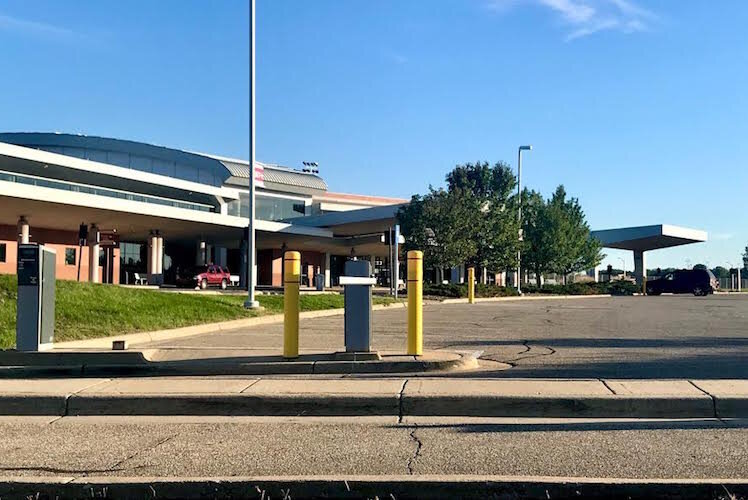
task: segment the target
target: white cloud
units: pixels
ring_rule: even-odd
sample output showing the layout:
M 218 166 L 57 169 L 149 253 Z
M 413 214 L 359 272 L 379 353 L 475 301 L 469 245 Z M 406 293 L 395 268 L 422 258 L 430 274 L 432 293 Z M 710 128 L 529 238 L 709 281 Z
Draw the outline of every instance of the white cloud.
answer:
M 486 7 L 494 12 L 503 13 L 523 5 L 535 5 L 548 9 L 558 17 L 567 30 L 565 40 L 570 41 L 604 31 L 617 31 L 625 34 L 629 34 L 648 30 L 657 17 L 654 13 L 638 5 L 631 0 L 487 0 Z
M 28 35 L 61 38 L 68 38 L 76 35 L 72 30 L 45 23 L 27 20 L 2 14 L 0 12 L 0 31 L 4 31 L 15 32 Z
M 538 0 L 539 3 L 553 10 L 562 15 L 565 20 L 573 24 L 581 24 L 589 22 L 595 17 L 596 11 L 594 8 L 582 2 L 575 0 Z

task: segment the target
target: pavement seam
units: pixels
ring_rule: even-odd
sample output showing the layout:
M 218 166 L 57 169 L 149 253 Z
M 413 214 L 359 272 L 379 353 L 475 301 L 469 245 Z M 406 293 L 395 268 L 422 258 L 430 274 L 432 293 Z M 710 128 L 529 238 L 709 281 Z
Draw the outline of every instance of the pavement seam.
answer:
M 239 390 L 239 394 L 241 394 L 245 393 L 245 392 L 256 384 L 261 380 L 263 379 L 259 378 L 252 382 L 246 387 L 240 391 Z
M 64 417 L 69 416 L 69 407 L 71 398 L 88 389 L 96 386 L 111 382 L 114 379 L 108 378 L 109 379 L 104 379 L 81 388 L 76 391 L 67 394 L 65 397 L 63 413 L 60 418 Z M 52 424 L 60 419 L 57 419 L 49 423 Z
M 597 379 L 614 395 L 617 395 L 616 391 L 612 389 L 612 388 L 607 382 L 607 381 L 601 378 Z
M 690 384 L 698 390 L 710 397 L 712 401 L 714 417 L 725 425 L 727 425 L 727 423 L 723 421 L 718 414 L 716 397 L 707 391 L 696 385 L 693 381 L 689 379 L 688 382 Z
M 63 418 L 65 417 L 65 415 L 62 415 L 58 416 L 49 422 L 48 421 L 48 425 L 51 425 L 57 422 Z M 67 407 L 67 404 L 66 405 Z
M 399 401 L 398 418 L 398 422 L 399 424 L 403 422 L 403 404 L 404 392 L 405 388 L 408 383 L 409 379 L 405 379 L 400 389 L 398 403 Z
M 72 394 L 66 394 L 65 398 L 64 403 L 63 411 L 61 417 L 63 417 L 68 416 L 69 412 L 69 403 L 72 396 Z

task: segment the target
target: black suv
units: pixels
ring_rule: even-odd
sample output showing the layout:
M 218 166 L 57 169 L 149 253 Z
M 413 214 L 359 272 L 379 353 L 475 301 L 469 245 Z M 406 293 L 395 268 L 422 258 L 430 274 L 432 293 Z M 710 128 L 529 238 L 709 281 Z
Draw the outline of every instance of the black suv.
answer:
M 659 295 L 663 293 L 692 293 L 696 296 L 705 296 L 712 293 L 720 287 L 718 281 L 711 271 L 703 269 L 695 269 L 693 270 L 677 270 L 669 273 L 659 279 L 647 281 L 646 289 L 647 295 Z

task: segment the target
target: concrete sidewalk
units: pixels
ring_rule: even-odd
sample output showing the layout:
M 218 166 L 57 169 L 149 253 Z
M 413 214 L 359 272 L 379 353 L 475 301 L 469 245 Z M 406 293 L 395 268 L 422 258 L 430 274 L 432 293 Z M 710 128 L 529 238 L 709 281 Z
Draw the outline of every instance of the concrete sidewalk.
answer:
M 596 379 L 517 379 L 491 380 L 428 378 L 325 379 L 199 378 L 154 377 L 150 378 L 101 378 L 0 380 L 0 415 L 249 415 L 292 416 L 296 415 L 345 416 L 381 415 L 402 418 L 411 416 L 532 417 L 660 418 L 748 418 L 748 380 L 618 380 Z

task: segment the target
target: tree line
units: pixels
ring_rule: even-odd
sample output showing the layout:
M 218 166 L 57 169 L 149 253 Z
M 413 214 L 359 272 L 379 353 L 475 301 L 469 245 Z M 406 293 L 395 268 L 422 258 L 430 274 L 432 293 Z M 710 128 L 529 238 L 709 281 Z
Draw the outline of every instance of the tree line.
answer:
M 585 215 L 577 198 L 568 196 L 563 185 L 558 186 L 550 198 L 546 199 L 538 192 L 524 188 L 520 197 L 516 194 L 517 180 L 509 165 L 499 161 L 492 166 L 487 161 L 459 165 L 446 175 L 446 187 L 437 189 L 431 186 L 426 194 L 413 196 L 409 204 L 399 209 L 398 220 L 406 240 L 405 250 L 418 249 L 424 251 L 424 266 L 437 269 L 437 280 L 441 281 L 440 269 L 466 264 L 498 272 L 516 269 L 518 251 L 522 252 L 522 267 L 535 273 L 539 287 L 542 275 L 552 273 L 566 275 L 592 268 L 604 259 L 599 242 L 591 237 Z M 521 224 L 518 216 L 520 204 L 522 209 Z

